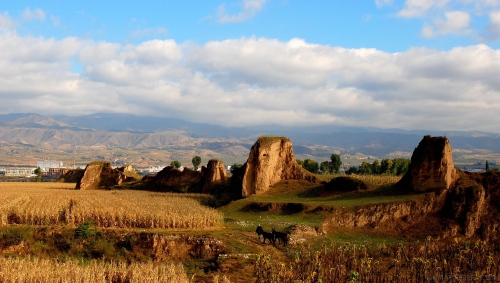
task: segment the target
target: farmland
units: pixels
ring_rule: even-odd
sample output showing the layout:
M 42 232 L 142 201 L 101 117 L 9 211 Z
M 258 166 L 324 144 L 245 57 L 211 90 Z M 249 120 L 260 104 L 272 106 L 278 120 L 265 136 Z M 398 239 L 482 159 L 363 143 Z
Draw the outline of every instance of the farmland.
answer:
M 55 183 L 0 183 L 0 282 L 50 282 L 54 277 L 66 282 L 78 277 L 78 282 L 424 282 L 428 281 L 443 282 L 455 276 L 485 280 L 495 280 L 500 276 L 498 246 L 486 241 L 470 241 L 460 238 L 442 240 L 418 237 L 405 238 L 389 230 L 362 228 L 337 228 L 327 232 L 320 229 L 330 214 L 329 210 L 338 207 L 353 208 L 365 205 L 404 202 L 419 199 L 421 195 L 395 191 L 392 185 L 400 177 L 382 176 L 354 176 L 375 186 L 375 191 L 323 195 L 319 190 L 318 184 L 297 180 L 287 180 L 279 183 L 268 192 L 233 201 L 225 206 L 214 208 L 214 196 L 198 194 L 181 194 L 126 190 L 74 190 L 75 184 Z M 268 232 L 272 226 L 282 231 L 290 227 L 309 227 L 319 232 L 293 234 L 290 246 L 261 244 L 253 231 L 260 223 Z M 327 181 L 338 176 L 322 176 Z M 302 208 L 289 210 L 290 205 Z
M 120 190 L 116 191 L 86 191 L 74 190 L 74 184 L 54 183 L 0 183 L 0 225 L 14 224 L 35 225 L 54 225 L 58 224 L 75 225 L 88 221 L 94 222 L 98 227 L 109 228 L 136 228 L 159 229 L 201 229 L 213 227 L 222 224 L 222 215 L 216 210 L 204 205 L 213 201 L 211 196 L 189 194 L 177 195 L 169 193 L 157 193 Z

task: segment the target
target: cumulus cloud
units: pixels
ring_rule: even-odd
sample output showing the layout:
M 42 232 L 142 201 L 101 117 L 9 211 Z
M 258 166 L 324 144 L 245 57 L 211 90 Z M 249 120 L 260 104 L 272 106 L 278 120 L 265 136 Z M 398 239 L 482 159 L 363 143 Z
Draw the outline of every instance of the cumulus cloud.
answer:
M 241 2 L 242 9 L 239 13 L 235 14 L 229 14 L 226 9 L 226 4 L 219 5 L 217 17 L 219 23 L 236 23 L 240 22 L 245 21 L 255 16 L 255 14 L 261 11 L 267 0 L 243 0 L 242 4 Z
M 121 112 L 145 115 L 176 117 L 198 122 L 239 126 L 271 123 L 289 125 L 336 124 L 350 126 L 394 127 L 408 129 L 429 129 L 498 131 L 498 126 L 494 118 L 500 110 L 500 83 L 497 78 L 500 68 L 500 52 L 485 45 L 458 47 L 448 51 L 416 48 L 400 53 L 389 53 L 374 49 L 354 49 L 311 44 L 301 39 L 294 39 L 285 42 L 267 38 L 244 38 L 208 42 L 204 45 L 180 44 L 172 40 L 152 40 L 137 44 L 121 44 L 70 38 L 59 40 L 18 36 L 14 33 L 5 33 L 0 35 L 0 113 L 23 112 L 36 112 L 44 114 L 88 114 L 98 112 Z M 71 62 L 76 59 L 83 67 L 83 72 L 79 74 L 71 72 Z
M 438 19 L 434 21 L 432 26 L 430 25 L 425 26 L 422 31 L 422 36 L 430 38 L 435 37 L 439 35 L 444 35 L 448 34 L 461 35 L 471 34 L 472 32 L 469 26 L 470 26 L 471 17 L 469 13 L 461 11 L 452 11 L 444 13 L 445 19 Z
M 11 19 L 8 13 L 6 12 L 5 11 L 2 15 L 0 12 L 0 31 L 5 30 L 14 30 L 17 26 L 17 24 L 11 20 Z
M 45 20 L 46 13 L 42 10 L 38 8 L 34 10 L 31 10 L 29 6 L 28 8 L 25 9 L 22 15 L 23 20 L 28 21 L 34 21 L 38 20 L 43 21 Z
M 446 5 L 450 0 L 406 0 L 405 6 L 402 10 L 397 13 L 398 16 L 411 18 L 416 17 L 420 17 L 424 16 L 433 8 L 440 8 Z
M 496 10 L 498 11 L 494 11 L 489 14 L 489 23 L 487 27 L 487 37 L 491 40 L 499 40 L 500 38 L 500 10 Z

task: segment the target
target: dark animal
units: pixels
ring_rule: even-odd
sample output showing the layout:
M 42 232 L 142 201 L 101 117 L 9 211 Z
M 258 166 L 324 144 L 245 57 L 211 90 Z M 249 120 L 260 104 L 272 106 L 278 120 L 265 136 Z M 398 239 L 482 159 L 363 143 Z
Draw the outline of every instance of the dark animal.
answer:
M 279 240 L 284 246 L 287 246 L 288 244 L 288 234 L 283 232 L 277 232 L 273 227 L 272 229 L 272 233 L 275 239 L 275 240 Z
M 258 234 L 259 238 L 259 241 L 261 236 L 263 237 L 263 243 L 267 242 L 265 241 L 268 240 L 269 240 L 269 243 L 275 244 L 275 238 L 273 234 L 268 232 L 265 232 L 261 226 L 259 225 L 256 230 L 255 232 Z

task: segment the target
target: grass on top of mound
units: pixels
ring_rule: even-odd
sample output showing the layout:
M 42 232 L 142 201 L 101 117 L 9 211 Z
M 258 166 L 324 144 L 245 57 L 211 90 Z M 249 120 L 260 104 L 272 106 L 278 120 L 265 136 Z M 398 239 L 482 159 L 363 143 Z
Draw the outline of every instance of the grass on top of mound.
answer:
M 267 192 L 250 196 L 233 202 L 218 209 L 224 214 L 226 225 L 250 231 L 260 224 L 268 224 L 277 227 L 287 227 L 296 224 L 303 224 L 311 226 L 319 226 L 328 216 L 332 210 L 339 207 L 350 208 L 380 203 L 400 202 L 420 199 L 420 195 L 399 190 L 390 184 L 383 185 L 374 190 L 361 192 L 356 191 L 343 193 L 335 192 L 327 194 L 323 192 L 321 184 L 316 184 L 301 180 L 286 180 L 275 185 Z

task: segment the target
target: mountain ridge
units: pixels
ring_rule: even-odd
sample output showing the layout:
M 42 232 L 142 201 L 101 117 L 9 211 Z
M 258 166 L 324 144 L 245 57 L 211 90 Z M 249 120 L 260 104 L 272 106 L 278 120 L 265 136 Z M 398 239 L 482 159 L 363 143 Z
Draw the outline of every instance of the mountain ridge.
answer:
M 68 116 L 62 115 L 46 116 L 34 113 L 0 114 L 0 144 L 14 146 L 27 146 L 47 150 L 58 150 L 69 154 L 76 148 L 97 146 L 110 149 L 117 148 L 131 150 L 167 150 L 171 158 L 176 156 L 188 159 L 189 155 L 205 153 L 208 157 L 231 156 L 243 159 L 252 145 L 259 136 L 267 135 L 276 136 L 286 136 L 293 142 L 296 155 L 309 156 L 313 158 L 328 158 L 331 153 L 346 155 L 363 155 L 376 158 L 389 156 L 410 154 L 424 135 L 445 136 L 449 138 L 453 148 L 460 149 L 456 154 L 457 160 L 466 155 L 487 153 L 496 157 L 500 150 L 500 134 L 475 131 L 466 132 L 454 131 L 437 131 L 389 129 L 381 129 L 370 127 L 317 126 L 305 127 L 294 127 L 275 125 L 269 125 L 245 127 L 229 127 L 191 122 L 179 119 L 132 115 L 128 114 L 99 113 L 80 116 Z M 477 161 L 483 158 L 478 156 Z

